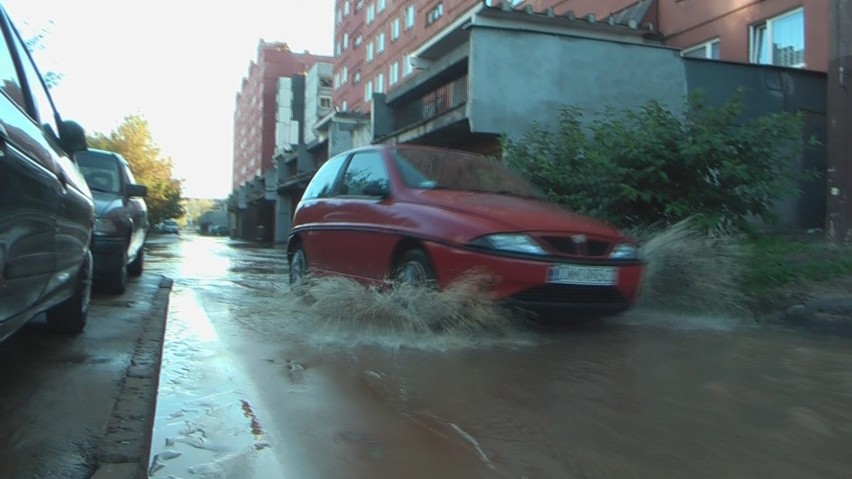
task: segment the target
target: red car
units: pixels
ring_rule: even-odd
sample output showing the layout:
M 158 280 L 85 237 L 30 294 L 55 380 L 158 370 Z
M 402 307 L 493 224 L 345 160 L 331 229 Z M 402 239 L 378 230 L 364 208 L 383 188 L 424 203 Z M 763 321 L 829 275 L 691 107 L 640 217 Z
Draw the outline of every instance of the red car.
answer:
M 493 277 L 492 296 L 515 307 L 538 313 L 614 314 L 632 306 L 644 268 L 635 242 L 604 223 L 566 211 L 544 199 L 532 184 L 491 158 L 462 151 L 411 145 L 375 145 L 350 151 L 328 160 L 313 177 L 297 207 L 288 246 L 290 285 L 297 285 L 308 275 L 338 274 L 364 282 L 379 282 L 389 279 L 418 283 L 431 282 L 443 289 L 470 271 L 486 272 Z

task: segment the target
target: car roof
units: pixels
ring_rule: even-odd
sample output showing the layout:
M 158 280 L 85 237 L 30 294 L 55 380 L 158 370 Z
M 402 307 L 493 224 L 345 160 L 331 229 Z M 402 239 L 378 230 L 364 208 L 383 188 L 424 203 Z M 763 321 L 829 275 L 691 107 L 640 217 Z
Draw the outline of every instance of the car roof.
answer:
M 92 156 L 108 156 L 114 158 L 123 163 L 127 164 L 126 159 L 120 154 L 116 152 L 98 149 L 92 148 L 88 148 L 87 150 L 83 150 L 75 154 L 92 154 Z

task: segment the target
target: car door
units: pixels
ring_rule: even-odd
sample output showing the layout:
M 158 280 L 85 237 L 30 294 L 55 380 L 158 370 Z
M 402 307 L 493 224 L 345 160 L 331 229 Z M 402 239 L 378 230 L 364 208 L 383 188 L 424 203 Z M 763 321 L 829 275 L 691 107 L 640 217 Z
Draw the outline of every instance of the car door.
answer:
M 335 189 L 347 156 L 339 155 L 328 160 L 319 169 L 307 187 L 296 210 L 294 220 L 294 233 L 299 235 L 307 257 L 309 268 L 316 271 L 329 270 L 333 271 L 333 265 L 330 260 L 333 251 L 329 249 L 335 247 L 328 242 L 331 225 L 327 225 L 324 220 L 328 212 L 337 207 L 337 202 L 334 198 Z
M 60 211 L 63 186 L 56 174 L 56 164 L 39 125 L 31 118 L 32 104 L 26 83 L 19 75 L 20 67 L 13 41 L 14 33 L 4 15 L 0 13 L 0 120 L 0 321 L 21 312 L 37 303 L 56 268 L 55 239 L 56 219 Z
M 337 194 L 332 200 L 335 206 L 326 212 L 322 222 L 329 227 L 326 239 L 329 261 L 333 264 L 336 271 L 349 276 L 373 279 L 382 279 L 389 274 L 388 267 L 396 238 L 388 223 L 389 207 L 391 200 L 384 194 L 378 194 L 379 191 L 389 192 L 390 183 L 388 171 L 380 150 L 367 150 L 354 153 L 345 167 Z
M 59 135 L 59 125 L 61 120 L 54 107 L 52 100 L 44 82 L 21 39 L 13 29 L 11 37 L 11 43 L 20 61 L 20 71 L 30 96 L 28 112 L 34 124 L 33 137 L 37 144 L 39 155 L 43 155 L 45 163 L 50 165 L 60 186 L 58 192 L 59 209 L 56 218 L 54 241 L 56 282 L 49 283 L 48 289 L 58 286 L 68 287 L 73 283 L 63 279 L 67 274 L 75 272 L 80 266 L 90 241 L 90 226 L 93 222 L 91 194 L 79 170 L 60 144 Z

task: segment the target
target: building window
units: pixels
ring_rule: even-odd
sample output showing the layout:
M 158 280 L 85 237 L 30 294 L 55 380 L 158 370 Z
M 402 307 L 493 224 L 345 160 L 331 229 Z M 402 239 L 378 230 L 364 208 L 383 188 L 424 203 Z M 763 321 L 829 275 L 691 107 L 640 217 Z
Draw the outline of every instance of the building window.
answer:
M 804 10 L 800 8 L 767 20 L 751 27 L 751 35 L 750 62 L 755 63 L 801 68 L 805 66 L 804 55 L 805 44 L 804 31 Z
M 336 22 L 338 25 L 342 23 L 343 18 L 342 11 L 338 10 L 336 12 Z
M 367 44 L 366 49 L 366 60 L 367 62 L 371 62 L 373 60 L 374 56 L 374 44 L 375 43 L 371 42 Z
M 403 65 L 403 74 L 404 76 L 408 76 L 413 73 L 413 67 L 410 54 L 406 54 L 404 58 Z
M 348 68 L 345 66 L 343 66 L 341 72 L 341 83 L 345 85 L 348 81 Z
M 399 62 L 393 62 L 389 68 L 389 84 L 394 85 L 399 82 Z
M 393 41 L 397 40 L 400 36 L 401 28 L 401 23 L 399 17 L 392 19 L 391 26 L 391 40 Z
M 368 103 L 372 101 L 373 87 L 373 83 L 374 82 L 370 81 L 365 84 L 364 92 L 365 100 Z
M 349 35 L 348 33 L 344 33 L 342 43 L 342 49 L 344 50 L 348 49 L 349 43 Z
M 341 44 L 340 42 L 336 42 L 335 47 L 335 56 L 338 56 L 338 58 L 341 54 Z
M 356 47 L 356 48 L 362 44 L 363 42 L 363 37 L 360 35 L 359 35 L 355 38 L 354 43 L 354 47 Z
M 414 27 L 415 23 L 415 17 L 416 11 L 414 5 L 409 5 L 405 11 L 405 29 L 408 30 Z
M 383 52 L 385 48 L 385 34 L 386 33 L 382 32 L 377 35 L 376 42 L 376 53 L 378 54 Z
M 367 24 L 369 24 L 373 22 L 375 18 L 376 11 L 375 8 L 375 4 L 371 2 L 368 6 L 367 9 L 366 20 Z
M 692 58 L 697 58 L 712 59 L 716 60 L 720 59 L 720 39 L 715 39 L 683 50 L 681 54 L 683 57 Z
M 323 108 L 330 108 L 332 104 L 332 101 L 330 97 L 320 97 L 320 107 Z
M 341 104 L 341 110 L 345 112 L 348 111 L 348 102 L 345 100 L 343 100 Z
M 340 77 L 339 73 L 335 73 L 334 78 L 334 89 L 338 89 L 340 85 Z
M 426 24 L 430 25 L 436 21 L 443 16 L 444 10 L 442 1 L 433 8 L 427 12 L 426 17 Z
M 385 78 L 383 73 L 379 73 L 376 77 L 376 83 L 375 87 L 376 89 L 376 93 L 384 93 Z
M 384 11 L 387 5 L 387 0 L 378 0 L 378 12 L 380 12 Z
M 360 71 L 356 71 L 353 76 L 353 83 L 356 84 L 360 83 L 361 79 L 361 75 Z
M 351 2 L 348 0 L 344 2 L 344 16 L 348 16 L 350 14 L 351 8 Z

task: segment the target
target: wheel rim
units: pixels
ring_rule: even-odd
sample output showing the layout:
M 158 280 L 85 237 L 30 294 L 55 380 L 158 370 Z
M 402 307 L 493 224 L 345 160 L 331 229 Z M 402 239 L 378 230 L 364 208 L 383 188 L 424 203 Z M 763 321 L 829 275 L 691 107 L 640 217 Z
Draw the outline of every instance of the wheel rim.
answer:
M 301 283 L 304 277 L 306 268 L 305 261 L 305 256 L 302 250 L 297 250 L 293 255 L 290 266 L 290 284 L 297 284 Z
M 397 275 L 397 280 L 404 284 L 417 285 L 424 283 L 427 278 L 427 273 L 424 267 L 421 263 L 414 261 L 410 261 L 400 266 Z

